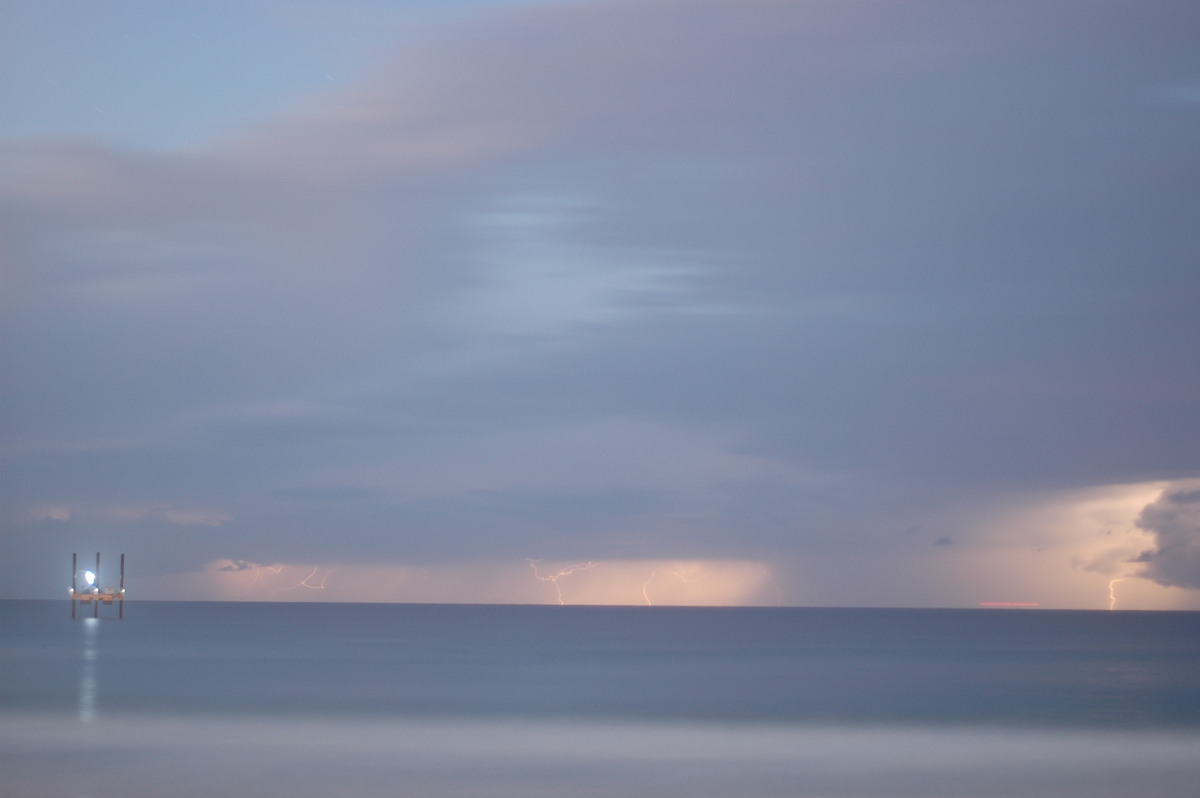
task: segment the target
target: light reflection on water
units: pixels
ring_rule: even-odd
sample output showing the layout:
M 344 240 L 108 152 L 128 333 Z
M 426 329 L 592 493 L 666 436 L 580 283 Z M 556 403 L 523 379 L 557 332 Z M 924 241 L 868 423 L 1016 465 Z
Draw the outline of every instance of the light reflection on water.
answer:
M 79 699 L 79 721 L 85 724 L 93 723 L 96 718 L 98 702 L 98 683 L 96 671 L 97 641 L 99 630 L 99 619 L 94 617 L 82 619 L 84 641 L 80 676 Z

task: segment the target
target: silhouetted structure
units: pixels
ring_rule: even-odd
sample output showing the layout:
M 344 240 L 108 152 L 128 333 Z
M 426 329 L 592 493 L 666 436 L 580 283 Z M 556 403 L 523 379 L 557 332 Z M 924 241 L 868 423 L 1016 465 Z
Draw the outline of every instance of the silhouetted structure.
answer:
M 72 556 L 72 576 L 70 592 L 71 602 L 71 617 L 76 618 L 76 602 L 93 604 L 93 617 L 98 617 L 100 605 L 117 603 L 119 608 L 118 618 L 123 618 L 125 591 L 124 583 L 125 553 L 120 554 L 120 578 L 118 587 L 101 587 L 99 578 L 100 568 L 100 553 L 96 552 L 95 570 L 79 570 L 76 552 Z M 78 582 L 81 575 L 87 586 L 80 591 Z

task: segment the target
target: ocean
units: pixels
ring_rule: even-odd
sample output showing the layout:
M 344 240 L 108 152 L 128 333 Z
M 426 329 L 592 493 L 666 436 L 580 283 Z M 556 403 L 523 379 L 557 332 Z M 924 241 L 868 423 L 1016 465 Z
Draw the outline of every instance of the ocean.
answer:
M 1200 792 L 1200 612 L 628 607 L 129 602 L 122 620 L 107 606 L 96 620 L 88 606 L 73 621 L 66 601 L 0 601 L 0 795 L 4 798 L 209 798 L 220 795 L 302 798 L 336 796 L 587 798 L 594 796 L 808 796 L 819 797 L 1194 796 Z

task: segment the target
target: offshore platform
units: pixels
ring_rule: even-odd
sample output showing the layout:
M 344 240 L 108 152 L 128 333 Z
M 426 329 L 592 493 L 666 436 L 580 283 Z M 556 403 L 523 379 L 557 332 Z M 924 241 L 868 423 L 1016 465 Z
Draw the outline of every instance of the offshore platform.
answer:
M 93 617 L 99 617 L 100 604 L 118 604 L 118 618 L 123 618 L 125 594 L 124 579 L 125 573 L 125 553 L 120 554 L 120 577 L 118 586 L 102 587 L 99 582 L 100 566 L 100 553 L 96 552 L 95 570 L 87 569 L 81 570 L 78 566 L 77 552 L 72 554 L 72 574 L 70 591 L 71 603 L 71 618 L 77 618 L 77 602 L 84 604 L 92 603 L 93 609 Z M 80 582 L 85 585 L 80 590 Z

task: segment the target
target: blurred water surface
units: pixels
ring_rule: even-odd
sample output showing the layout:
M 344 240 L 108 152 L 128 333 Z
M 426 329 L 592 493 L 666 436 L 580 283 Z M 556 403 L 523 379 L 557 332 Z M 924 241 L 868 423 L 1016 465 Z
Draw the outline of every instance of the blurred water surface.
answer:
M 1200 771 L 1200 613 L 865 609 L 601 607 L 130 602 L 122 621 L 107 607 L 100 618 L 71 619 L 68 602 L 0 601 L 0 757 L 8 795 L 202 795 L 218 790 L 246 795 L 760 795 L 1119 795 L 1191 795 Z

